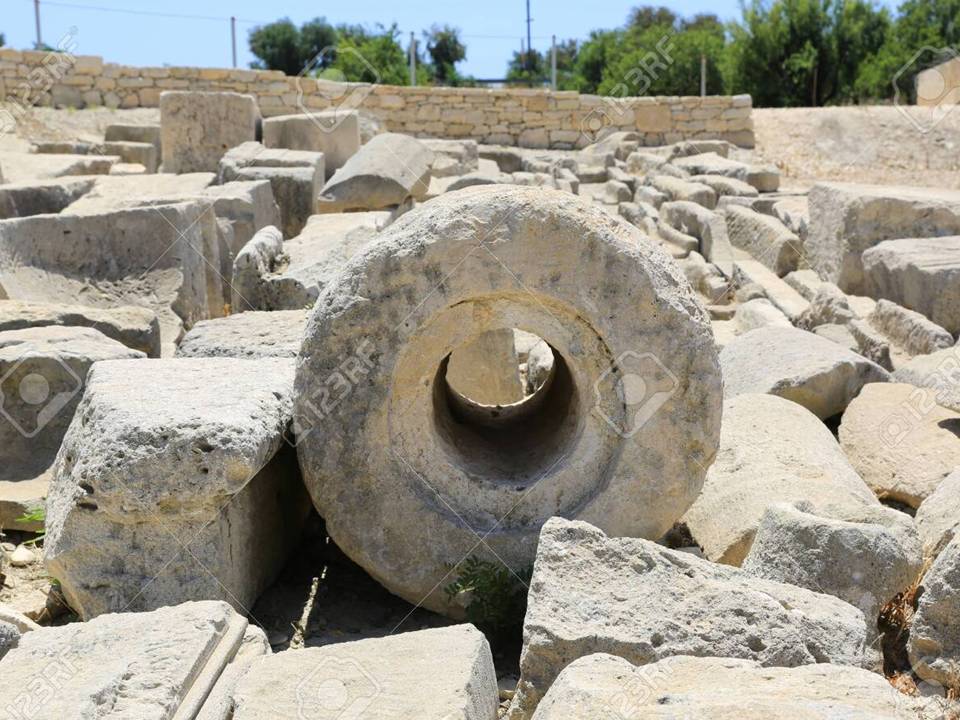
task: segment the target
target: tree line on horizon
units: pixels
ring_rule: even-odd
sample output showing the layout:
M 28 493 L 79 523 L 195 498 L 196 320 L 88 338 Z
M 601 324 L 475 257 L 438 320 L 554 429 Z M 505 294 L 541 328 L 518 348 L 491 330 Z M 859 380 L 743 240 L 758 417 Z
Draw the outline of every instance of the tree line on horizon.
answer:
M 903 0 L 894 13 L 870 0 L 750 0 L 738 21 L 724 23 L 713 13 L 684 18 L 666 7 L 642 6 L 632 9 L 623 27 L 592 31 L 586 41 L 566 40 L 557 43 L 557 89 L 604 95 L 697 95 L 700 91 L 701 56 L 705 57 L 707 94 L 750 93 L 756 107 L 799 107 L 887 101 L 898 91 L 913 100 L 916 73 L 957 55 L 954 49 L 960 39 L 960 0 Z M 397 26 L 332 25 L 321 17 L 297 26 L 287 19 L 252 29 L 249 39 L 255 67 L 280 70 L 292 76 L 305 71 L 332 79 L 402 85 L 409 84 L 409 59 Z M 478 81 L 457 71 L 457 65 L 466 58 L 467 49 L 457 28 L 438 24 L 423 32 L 417 45 L 417 85 L 474 86 Z M 513 53 L 503 78 L 508 85 L 541 86 L 550 83 L 551 52 L 534 49 Z

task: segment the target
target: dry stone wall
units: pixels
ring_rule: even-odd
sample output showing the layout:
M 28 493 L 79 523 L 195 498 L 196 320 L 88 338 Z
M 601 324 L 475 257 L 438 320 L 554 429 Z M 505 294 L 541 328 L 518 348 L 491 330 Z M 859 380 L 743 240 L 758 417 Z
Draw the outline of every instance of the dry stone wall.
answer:
M 0 98 L 7 100 L 5 119 L 34 104 L 72 107 L 101 106 L 125 108 L 158 107 L 160 93 L 167 90 L 235 91 L 255 95 L 265 117 L 344 105 L 377 115 L 389 130 L 418 136 L 473 138 L 483 142 L 542 148 L 569 148 L 589 145 L 604 128 L 638 131 L 648 146 L 698 138 L 719 138 L 750 148 L 753 144 L 750 96 L 606 98 L 566 91 L 555 92 L 539 89 L 511 89 L 412 87 L 329 82 L 288 76 L 279 71 L 178 67 L 130 67 L 103 62 L 101 57 L 0 49 Z

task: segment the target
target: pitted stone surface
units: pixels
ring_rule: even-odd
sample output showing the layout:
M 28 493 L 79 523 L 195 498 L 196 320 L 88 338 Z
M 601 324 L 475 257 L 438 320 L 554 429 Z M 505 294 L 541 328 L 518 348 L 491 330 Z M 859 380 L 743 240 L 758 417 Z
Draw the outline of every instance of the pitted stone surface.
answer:
M 578 658 L 598 652 L 617 655 L 635 664 L 653 663 L 675 655 L 709 655 L 753 660 L 764 666 L 789 667 L 825 662 L 869 668 L 878 659 L 867 643 L 867 624 L 861 611 L 839 599 L 786 584 L 755 578 L 740 570 L 723 566 L 637 538 L 611 538 L 589 524 L 553 518 L 542 529 L 525 618 L 520 682 L 508 718 L 519 718 L 532 711 L 566 665 Z
M 86 618 L 123 608 L 146 610 L 191 599 L 220 599 L 248 608 L 280 570 L 309 506 L 293 458 L 284 441 L 292 404 L 293 359 L 186 358 L 169 360 L 107 361 L 96 364 L 55 464 L 47 506 L 46 564 L 76 611 Z
M 709 320 L 677 267 L 635 228 L 565 193 L 533 188 L 482 186 L 444 195 L 403 216 L 346 267 L 319 299 L 308 327 L 298 366 L 296 426 L 308 436 L 297 445 L 307 485 L 338 546 L 396 594 L 438 611 L 457 613 L 440 589 L 440 580 L 476 546 L 477 532 L 511 566 L 522 567 L 532 562 L 539 526 L 554 514 L 568 514 L 593 522 L 614 534 L 656 538 L 666 531 L 696 496 L 715 451 L 720 419 L 720 378 Z M 555 351 L 558 360 L 551 386 L 503 417 L 452 405 L 443 390 L 445 359 L 456 347 L 487 330 L 516 328 L 540 335 Z
M 173 607 L 165 607 L 150 613 L 127 613 L 106 615 L 88 622 L 43 628 L 23 635 L 17 647 L 9 652 L 0 665 L 0 692 L 5 708 L 16 710 L 10 717 L 38 717 L 77 720 L 109 717 L 118 720 L 166 720 L 183 717 L 193 717 L 218 675 L 240 645 L 248 621 L 222 602 L 192 602 Z
M 186 335 L 177 350 L 176 357 L 222 357 L 245 358 L 281 357 L 294 358 L 299 351 L 307 318 L 305 309 L 273 312 L 251 311 L 197 323 Z

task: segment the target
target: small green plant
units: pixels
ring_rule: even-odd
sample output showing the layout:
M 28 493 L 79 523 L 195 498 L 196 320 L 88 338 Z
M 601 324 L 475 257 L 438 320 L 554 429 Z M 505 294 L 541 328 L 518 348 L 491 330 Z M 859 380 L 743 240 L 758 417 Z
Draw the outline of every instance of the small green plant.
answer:
M 465 600 L 467 619 L 487 634 L 502 636 L 521 628 L 526 610 L 528 587 L 532 573 L 532 567 L 515 572 L 500 563 L 493 563 L 475 556 L 471 556 L 453 568 L 459 571 L 457 579 L 443 590 L 451 601 L 459 596 Z
M 17 523 L 26 524 L 38 523 L 45 526 L 45 506 L 38 506 L 29 510 L 15 520 Z M 43 540 L 46 532 L 41 532 L 34 538 L 24 543 L 34 545 L 38 542 Z

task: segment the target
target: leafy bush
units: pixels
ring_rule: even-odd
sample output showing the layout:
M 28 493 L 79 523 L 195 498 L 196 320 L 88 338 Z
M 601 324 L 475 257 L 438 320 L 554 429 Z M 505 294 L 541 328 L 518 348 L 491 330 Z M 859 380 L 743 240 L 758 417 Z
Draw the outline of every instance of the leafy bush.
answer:
M 493 563 L 475 556 L 471 556 L 454 568 L 460 572 L 457 579 L 443 590 L 450 600 L 462 596 L 466 601 L 467 619 L 487 634 L 497 638 L 521 629 L 526 611 L 528 587 L 532 573 L 532 568 L 514 572 L 501 563 Z

